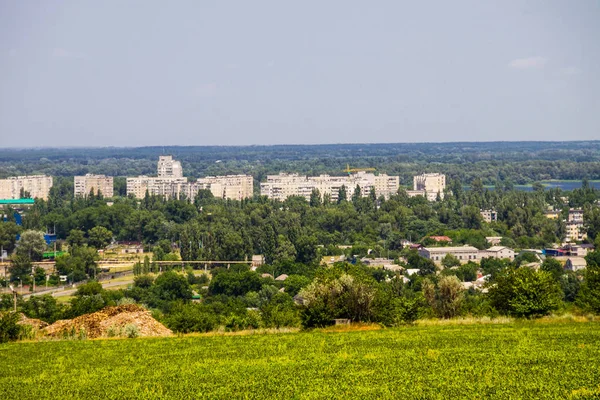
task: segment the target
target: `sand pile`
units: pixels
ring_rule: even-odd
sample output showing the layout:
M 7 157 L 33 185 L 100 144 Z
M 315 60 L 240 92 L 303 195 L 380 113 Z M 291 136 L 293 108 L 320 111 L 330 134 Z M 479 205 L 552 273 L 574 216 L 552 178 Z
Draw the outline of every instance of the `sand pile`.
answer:
M 25 315 L 21 313 L 20 315 L 20 319 L 17 323 L 21 325 L 27 325 L 31 326 L 36 329 L 41 329 L 48 326 L 49 324 L 41 320 L 26 317 Z
M 135 304 L 129 304 L 113 307 L 107 307 L 95 313 L 82 315 L 71 320 L 60 320 L 41 330 L 48 335 L 58 337 L 64 337 L 80 335 L 84 332 L 87 338 L 109 337 L 130 336 L 131 332 L 136 331 L 133 336 L 148 337 L 153 337 L 168 336 L 172 334 L 171 331 L 152 317 L 149 311 Z

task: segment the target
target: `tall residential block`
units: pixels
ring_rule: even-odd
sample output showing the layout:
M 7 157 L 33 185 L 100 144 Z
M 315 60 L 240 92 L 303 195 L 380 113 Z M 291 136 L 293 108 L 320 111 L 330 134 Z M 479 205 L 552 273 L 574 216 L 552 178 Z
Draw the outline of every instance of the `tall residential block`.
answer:
M 113 197 L 114 193 L 114 188 L 113 177 L 102 175 L 87 174 L 84 176 L 74 176 L 74 193 L 75 197 L 85 197 L 89 195 L 91 191 L 96 195 L 100 192 L 105 197 Z
M 5 199 L 18 199 L 22 197 L 21 192 L 27 192 L 31 198 L 38 198 L 46 200 L 48 199 L 49 191 L 53 184 L 53 180 L 52 177 L 43 175 L 33 175 L 31 176 L 24 176 L 12 177 L 0 180 L 0 198 Z
M 329 195 L 332 201 L 337 201 L 339 192 L 342 186 L 345 186 L 348 199 L 352 196 L 357 186 L 360 188 L 361 196 L 365 197 L 369 195 L 373 188 L 377 197 L 383 196 L 388 199 L 392 194 L 396 194 L 399 186 L 399 177 L 382 174 L 377 175 L 361 171 L 357 173 L 347 176 L 336 176 L 322 175 L 315 177 L 301 176 L 297 174 L 291 174 L 281 173 L 277 175 L 268 175 L 266 182 L 261 183 L 261 195 L 266 196 L 271 199 L 284 200 L 290 196 L 302 196 L 309 201 L 312 191 L 317 189 L 322 197 L 324 195 Z
M 159 178 L 183 178 L 183 172 L 182 167 L 180 162 L 173 160 L 172 156 L 159 156 L 159 159 L 157 167 L 157 174 Z
M 411 196 L 421 195 L 425 197 L 430 201 L 436 201 L 438 193 L 443 200 L 444 197 L 444 192 L 446 185 L 446 178 L 444 174 L 434 173 L 426 173 L 413 177 L 413 190 L 406 192 Z
M 143 198 L 147 192 L 151 195 L 159 195 L 169 198 L 184 198 L 193 199 L 200 189 L 205 189 L 210 190 L 214 197 L 225 199 L 240 200 L 253 196 L 253 177 L 248 175 L 212 176 L 198 179 L 196 182 L 188 182 L 188 178 L 184 177 L 181 165 L 179 161 L 174 161 L 171 156 L 160 156 L 157 167 L 157 177 L 141 176 L 127 178 L 127 194 L 132 195 L 137 198 Z

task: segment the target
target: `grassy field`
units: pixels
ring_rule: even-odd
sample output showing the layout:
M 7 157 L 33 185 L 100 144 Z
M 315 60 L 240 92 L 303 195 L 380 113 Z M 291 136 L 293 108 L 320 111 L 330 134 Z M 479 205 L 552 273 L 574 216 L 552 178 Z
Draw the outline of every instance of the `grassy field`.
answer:
M 48 398 L 112 399 L 209 398 L 310 398 L 441 398 L 516 398 L 600 398 L 600 323 L 512 323 L 497 325 L 418 326 L 370 331 L 290 333 L 260 335 L 213 335 L 172 338 L 14 343 L 0 346 L 0 399 Z

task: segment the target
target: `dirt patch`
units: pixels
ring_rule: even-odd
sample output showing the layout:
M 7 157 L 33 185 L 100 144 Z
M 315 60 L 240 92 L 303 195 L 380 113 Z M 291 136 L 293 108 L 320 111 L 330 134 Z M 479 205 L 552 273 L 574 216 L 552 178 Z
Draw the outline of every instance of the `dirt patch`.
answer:
M 135 304 L 130 304 L 113 307 L 107 307 L 95 313 L 82 315 L 71 320 L 60 320 L 41 330 L 47 335 L 55 337 L 84 336 L 88 338 L 111 337 L 129 336 L 152 337 L 159 337 L 172 335 L 171 331 L 152 317 L 149 311 Z

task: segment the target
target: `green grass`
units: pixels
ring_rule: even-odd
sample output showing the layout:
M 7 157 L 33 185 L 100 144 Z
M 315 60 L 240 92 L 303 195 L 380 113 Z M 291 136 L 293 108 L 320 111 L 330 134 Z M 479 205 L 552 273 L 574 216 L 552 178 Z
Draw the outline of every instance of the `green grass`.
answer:
M 0 345 L 0 399 L 49 398 L 113 399 L 204 398 L 358 398 L 419 398 L 423 399 L 486 398 L 600 398 L 600 323 L 587 323 L 517 323 L 493 325 L 419 326 L 371 331 L 341 332 L 320 332 L 235 336 L 193 336 L 174 338 L 14 343 Z

